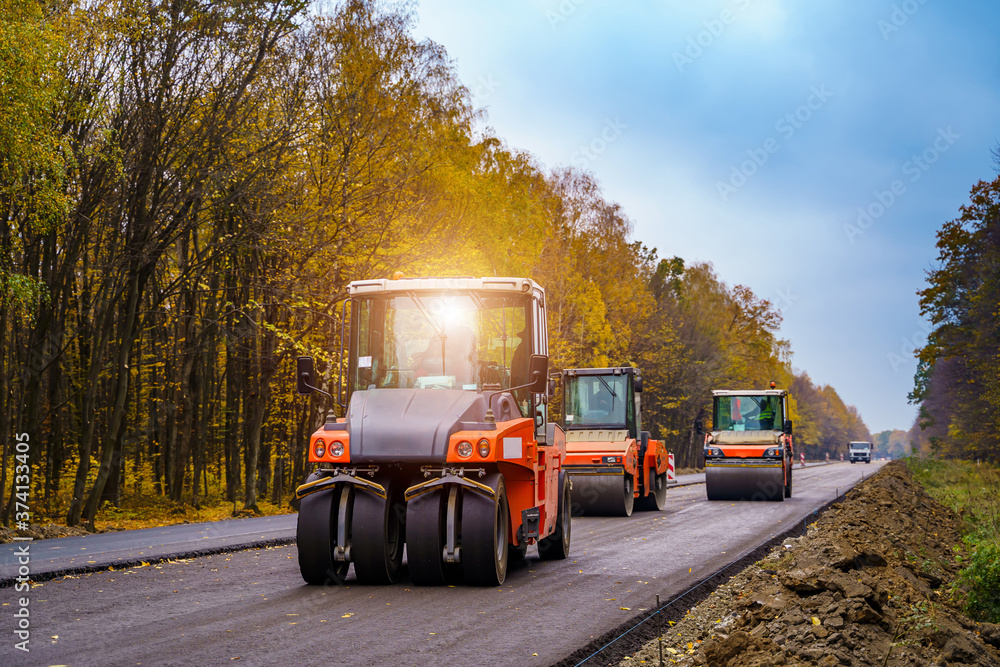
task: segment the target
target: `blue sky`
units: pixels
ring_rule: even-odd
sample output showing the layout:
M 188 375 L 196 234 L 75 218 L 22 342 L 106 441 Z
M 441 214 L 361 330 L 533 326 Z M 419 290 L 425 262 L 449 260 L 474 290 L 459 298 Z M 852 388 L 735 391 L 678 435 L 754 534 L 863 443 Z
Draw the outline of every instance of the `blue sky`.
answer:
M 635 238 L 658 249 L 660 256 L 711 262 L 728 285 L 745 284 L 780 308 L 785 319 L 780 334 L 791 342 L 794 368 L 808 372 L 815 383 L 833 385 L 848 404 L 857 406 L 871 431 L 911 427 L 916 410 L 905 401 L 916 369 L 912 351 L 926 336 L 916 296 L 936 258 L 935 233 L 945 221 L 956 218 L 974 182 L 997 176 L 991 152 L 1000 138 L 1000 2 L 990 1 L 898 0 L 752 0 L 628 2 L 605 0 L 420 0 L 416 35 L 443 44 L 491 125 L 512 147 L 531 152 L 544 166 L 575 165 L 595 173 L 609 199 L 620 203 L 634 224 Z

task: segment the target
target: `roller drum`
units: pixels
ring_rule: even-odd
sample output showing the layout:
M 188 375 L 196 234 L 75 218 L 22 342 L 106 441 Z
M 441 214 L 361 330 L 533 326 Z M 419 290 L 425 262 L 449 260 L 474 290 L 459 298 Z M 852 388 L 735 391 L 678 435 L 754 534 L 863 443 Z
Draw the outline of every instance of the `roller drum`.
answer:
M 649 479 L 648 483 L 649 487 L 647 495 L 636 500 L 636 509 L 647 511 L 659 511 L 664 508 L 666 499 L 666 493 L 668 481 L 666 473 L 657 474 L 655 469 L 649 472 Z
M 751 500 L 784 501 L 785 491 L 783 470 L 781 466 L 768 466 L 749 464 L 706 464 L 706 487 L 709 500 Z
M 599 474 L 572 475 L 572 506 L 574 515 L 605 516 L 622 516 L 627 517 L 632 514 L 634 503 L 634 489 L 631 476 L 620 472 L 615 473 Z

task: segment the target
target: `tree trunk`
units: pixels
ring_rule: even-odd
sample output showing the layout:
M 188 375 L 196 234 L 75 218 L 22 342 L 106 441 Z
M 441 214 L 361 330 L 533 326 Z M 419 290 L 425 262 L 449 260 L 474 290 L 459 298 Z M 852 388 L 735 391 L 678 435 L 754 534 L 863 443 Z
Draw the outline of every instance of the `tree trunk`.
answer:
M 247 410 L 245 417 L 244 440 L 244 445 L 246 453 L 246 474 L 244 490 L 244 509 L 250 509 L 256 513 L 260 513 L 258 505 L 258 470 L 260 461 L 261 439 L 262 427 L 265 413 L 266 395 L 267 391 L 259 383 L 258 391 L 252 394 L 245 403 Z
M 73 497 L 67 515 L 67 526 L 76 526 L 81 522 L 85 489 L 91 463 L 92 450 L 96 426 L 95 405 L 99 395 L 101 362 L 101 351 L 112 327 L 112 305 L 109 301 L 102 306 L 98 321 L 102 326 L 97 340 L 88 335 L 89 327 L 81 310 L 79 329 L 80 333 L 80 358 L 88 360 L 85 390 L 81 391 L 79 413 L 82 424 L 77 469 L 74 481 Z M 86 304 L 88 299 L 84 298 L 81 303 Z
M 242 393 L 240 385 L 241 375 L 238 370 L 233 348 L 234 344 L 231 340 L 227 345 L 226 362 L 226 371 L 225 427 L 223 447 L 224 451 L 226 475 L 226 496 L 228 501 L 235 503 L 241 479 L 238 428 L 239 430 L 240 398 Z
M 126 311 L 119 314 L 121 323 L 117 340 L 120 346 L 117 357 L 117 378 L 113 395 L 113 407 L 102 449 L 102 455 L 100 467 L 86 505 L 85 512 L 89 530 L 94 530 L 94 519 L 104 487 L 110 474 L 113 459 L 117 453 L 120 457 L 120 431 L 124 420 L 131 369 L 129 367 L 132 347 L 135 340 L 138 319 L 138 307 L 145 284 L 152 267 L 147 264 L 131 272 L 125 303 Z
M 15 365 L 13 362 L 14 346 L 0 348 L 0 377 L 3 381 L 3 387 L 0 391 L 0 447 L 0 493 L 6 488 L 7 478 L 8 457 L 12 440 L 7 434 L 12 433 L 10 412 L 12 403 L 10 396 L 14 386 L 13 369 Z M 8 311 L 5 300 L 0 299 L 0 341 L 14 340 L 12 335 L 8 337 L 7 328 Z M 4 525 L 9 525 L 8 518 L 6 514 L 1 518 Z

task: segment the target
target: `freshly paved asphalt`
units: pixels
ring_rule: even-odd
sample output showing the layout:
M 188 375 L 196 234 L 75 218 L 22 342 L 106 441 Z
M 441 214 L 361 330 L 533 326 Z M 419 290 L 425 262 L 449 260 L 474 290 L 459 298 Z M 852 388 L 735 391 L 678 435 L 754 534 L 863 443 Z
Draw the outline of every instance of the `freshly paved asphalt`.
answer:
M 118 568 L 172 558 L 196 556 L 262 546 L 275 546 L 294 542 L 296 514 L 230 520 L 206 523 L 182 524 L 158 528 L 95 534 L 85 536 L 33 541 L 30 548 L 30 568 L 33 579 L 45 578 L 55 574 L 76 574 L 113 567 Z M 17 551 L 24 543 L 0 544 L 0 585 L 8 583 L 18 575 Z M 678 476 L 676 488 L 696 484 L 703 484 L 705 475 L 701 473 Z
M 0 587 L 0 618 L 12 629 L 20 597 L 30 597 L 31 654 L 15 650 L 12 633 L 0 646 L 0 664 L 96 665 L 141 664 L 217 664 L 450 665 L 549 665 L 652 606 L 657 594 L 666 601 L 808 515 L 880 467 L 877 462 L 869 466 L 835 464 L 795 470 L 795 496 L 781 503 L 707 502 L 703 484 L 672 487 L 663 512 L 636 512 L 631 518 L 574 518 L 570 559 L 543 563 L 531 549 L 526 560 L 512 565 L 503 587 L 413 587 L 404 564 L 403 580 L 392 586 L 360 586 L 349 576 L 346 587 L 306 586 L 299 577 L 295 545 L 261 547 L 197 557 L 179 557 L 185 553 L 213 551 L 263 540 L 275 545 L 294 536 L 294 515 L 32 542 L 30 566 L 33 572 L 56 571 L 118 562 L 114 569 L 62 576 L 36 584 L 28 593 Z M 2 555 L 3 578 L 17 569 L 10 550 Z M 155 561 L 173 555 L 180 560 Z

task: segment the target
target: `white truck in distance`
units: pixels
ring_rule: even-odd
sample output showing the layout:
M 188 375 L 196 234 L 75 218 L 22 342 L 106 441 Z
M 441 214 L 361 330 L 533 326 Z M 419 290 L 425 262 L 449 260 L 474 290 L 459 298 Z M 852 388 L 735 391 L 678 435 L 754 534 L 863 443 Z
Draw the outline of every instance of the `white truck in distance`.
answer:
M 851 463 L 860 462 L 870 463 L 872 446 L 870 442 L 855 441 L 857 442 L 849 442 L 849 455 Z

